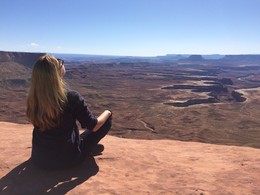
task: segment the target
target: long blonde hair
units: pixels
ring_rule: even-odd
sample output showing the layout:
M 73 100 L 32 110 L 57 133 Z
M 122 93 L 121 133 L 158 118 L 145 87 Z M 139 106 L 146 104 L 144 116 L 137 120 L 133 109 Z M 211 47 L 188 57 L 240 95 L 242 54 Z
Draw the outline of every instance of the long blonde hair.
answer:
M 27 109 L 26 113 L 28 118 L 33 125 L 39 127 L 43 131 L 47 129 L 54 128 L 58 126 L 60 122 L 60 117 L 63 111 L 64 107 L 67 102 L 67 98 L 65 90 L 65 84 L 62 79 L 60 67 L 59 62 L 54 56 L 50 55 L 44 55 L 38 59 L 34 65 L 32 73 L 31 84 L 27 99 Z

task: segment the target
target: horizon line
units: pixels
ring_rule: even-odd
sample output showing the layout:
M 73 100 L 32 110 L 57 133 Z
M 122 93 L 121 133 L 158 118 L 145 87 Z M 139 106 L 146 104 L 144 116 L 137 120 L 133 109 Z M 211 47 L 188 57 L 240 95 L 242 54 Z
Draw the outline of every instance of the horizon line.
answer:
M 122 57 L 158 57 L 170 55 L 190 55 L 188 56 L 195 55 L 207 56 L 216 55 L 224 56 L 231 55 L 260 55 L 260 53 L 248 53 L 232 54 L 228 54 L 212 53 L 208 54 L 196 53 L 169 53 L 162 55 L 124 55 L 106 54 L 101 54 L 79 53 L 75 53 L 57 52 L 46 52 L 38 51 L 40 52 L 34 51 L 20 51 L 10 50 L 8 51 L 4 50 L 0 50 L 0 52 L 8 52 L 25 53 L 39 53 L 48 54 L 73 55 L 81 55 L 98 56 L 105 56 Z

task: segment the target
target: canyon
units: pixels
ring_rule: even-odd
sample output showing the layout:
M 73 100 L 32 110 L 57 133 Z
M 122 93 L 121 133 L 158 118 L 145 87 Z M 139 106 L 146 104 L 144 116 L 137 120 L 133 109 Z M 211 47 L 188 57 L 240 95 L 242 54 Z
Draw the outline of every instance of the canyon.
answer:
M 260 148 L 260 133 L 259 129 L 260 123 L 258 119 L 260 115 L 260 63 L 257 56 L 226 56 L 215 59 L 207 59 L 203 56 L 174 56 L 144 57 L 86 56 L 73 56 L 53 54 L 57 57 L 65 59 L 66 74 L 64 78 L 68 87 L 81 93 L 93 113 L 98 115 L 105 109 L 111 109 L 113 113 L 113 127 L 110 134 L 118 137 L 140 139 L 165 139 L 227 145 L 246 146 Z M 33 64 L 37 58 L 43 54 L 30 53 L 0 52 L 0 121 L 28 124 L 29 123 L 25 115 L 25 105 L 26 97 L 30 84 L 31 73 Z

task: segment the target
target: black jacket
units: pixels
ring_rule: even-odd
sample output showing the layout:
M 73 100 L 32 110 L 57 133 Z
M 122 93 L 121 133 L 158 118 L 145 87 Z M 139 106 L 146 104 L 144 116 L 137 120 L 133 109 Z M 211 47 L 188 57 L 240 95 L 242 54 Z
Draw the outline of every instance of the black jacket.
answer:
M 82 128 L 86 128 L 92 130 L 97 123 L 97 118 L 91 113 L 82 96 L 78 92 L 70 90 L 67 90 L 67 96 L 68 102 L 64 109 L 61 119 L 61 123 L 57 128 L 41 131 L 38 127 L 34 127 L 33 133 L 32 144 L 32 152 L 31 157 L 33 162 L 37 165 L 43 168 L 54 169 L 65 168 L 71 166 L 76 163 L 81 158 L 79 130 L 76 121 L 80 123 Z

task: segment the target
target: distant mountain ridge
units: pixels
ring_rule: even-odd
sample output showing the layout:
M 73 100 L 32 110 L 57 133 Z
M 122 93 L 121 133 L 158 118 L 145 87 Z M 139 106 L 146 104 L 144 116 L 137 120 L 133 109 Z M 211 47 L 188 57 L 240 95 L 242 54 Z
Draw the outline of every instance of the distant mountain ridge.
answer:
M 93 63 L 152 63 L 163 63 L 186 62 L 190 63 L 195 62 L 201 62 L 212 61 L 216 60 L 219 62 L 239 62 L 246 63 L 244 62 L 256 63 L 260 63 L 260 55 L 256 54 L 238 55 L 227 55 L 213 54 L 209 55 L 189 54 L 168 54 L 164 56 L 145 57 L 133 56 L 123 56 L 101 55 L 75 54 L 70 54 L 50 53 L 53 55 L 71 62 L 72 61 L 79 61 Z M 17 52 L 0 51 L 0 62 L 11 62 L 11 61 L 19 63 L 31 68 L 35 62 L 40 56 L 46 54 L 44 53 Z
M 242 61 L 256 61 L 260 62 L 260 55 L 253 54 L 251 55 L 227 55 L 222 59 L 224 60 L 239 61 L 237 60 Z
M 31 68 L 36 61 L 39 57 L 45 54 L 46 53 L 38 53 L 20 52 L 16 52 L 0 51 L 0 62 L 15 62 Z
M 197 59 L 202 57 L 204 59 L 220 59 L 225 57 L 225 55 L 215 54 L 202 55 L 196 54 L 198 55 L 194 54 L 168 54 L 164 56 L 159 56 L 157 57 L 172 59 L 180 60 L 180 59 L 195 58 L 193 57 L 197 58 Z
M 149 57 L 141 56 L 118 56 L 100 55 L 96 55 L 68 54 L 52 54 L 54 55 L 63 58 L 71 60 L 83 60 L 83 59 L 91 61 L 100 62 L 119 62 L 128 63 L 126 62 L 133 63 L 145 62 L 156 63 L 166 63 L 187 61 L 192 62 L 192 61 L 196 62 L 201 61 L 212 61 L 214 60 L 226 62 L 226 61 L 239 62 L 245 62 L 243 61 L 252 62 L 256 62 L 260 63 L 260 54 L 233 55 L 210 54 L 206 55 L 194 54 L 169 54 L 162 56 L 153 56 Z

